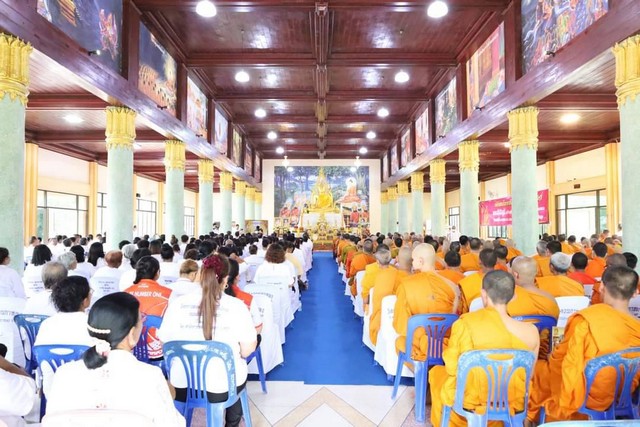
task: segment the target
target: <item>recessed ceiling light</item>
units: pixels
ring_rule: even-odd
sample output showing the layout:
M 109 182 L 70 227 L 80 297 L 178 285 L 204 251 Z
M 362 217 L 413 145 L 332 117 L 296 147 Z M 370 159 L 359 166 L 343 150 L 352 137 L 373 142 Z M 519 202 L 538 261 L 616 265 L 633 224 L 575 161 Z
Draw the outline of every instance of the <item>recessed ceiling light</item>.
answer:
M 375 139 L 377 135 L 376 134 L 374 131 L 369 131 L 368 133 L 367 131 L 366 138 L 369 139 Z
M 201 16 L 206 18 L 210 18 L 216 16 L 217 12 L 216 6 L 209 0 L 201 0 L 196 7 L 196 13 Z
M 581 116 L 575 113 L 568 113 L 563 115 L 560 119 L 562 123 L 567 124 L 572 124 L 576 123 L 580 120 Z
M 446 3 L 440 0 L 436 0 L 431 3 L 428 7 L 427 11 L 427 15 L 432 18 L 441 18 L 448 14 L 448 7 Z
M 276 153 L 279 154 L 283 154 L 285 150 L 284 149 L 283 147 L 277 147 L 276 149 Z
M 359 149 L 359 153 L 362 154 L 366 154 L 368 151 L 366 147 L 362 147 Z
M 64 115 L 64 120 L 69 123 L 72 124 L 79 124 L 85 121 L 84 120 L 84 119 L 78 115 L 76 114 L 69 114 L 65 116 Z
M 255 113 L 254 113 L 257 118 L 262 118 L 266 117 L 267 113 L 266 112 L 263 108 L 259 108 L 255 110 Z
M 142 148 L 141 144 L 137 143 L 133 143 L 133 147 L 135 150 L 139 150 L 142 149 Z
M 377 113 L 378 116 L 382 118 L 389 116 L 389 112 L 388 109 L 384 108 L 380 108 Z
M 267 134 L 267 138 L 270 140 L 274 140 L 277 139 L 277 133 L 273 131 L 271 131 Z
M 235 74 L 235 79 L 237 82 L 244 83 L 248 82 L 250 80 L 250 76 L 249 75 L 246 71 L 242 70 Z
M 405 83 L 409 81 L 410 77 L 408 73 L 404 71 L 399 71 L 399 72 L 395 74 L 395 82 L 400 83 Z

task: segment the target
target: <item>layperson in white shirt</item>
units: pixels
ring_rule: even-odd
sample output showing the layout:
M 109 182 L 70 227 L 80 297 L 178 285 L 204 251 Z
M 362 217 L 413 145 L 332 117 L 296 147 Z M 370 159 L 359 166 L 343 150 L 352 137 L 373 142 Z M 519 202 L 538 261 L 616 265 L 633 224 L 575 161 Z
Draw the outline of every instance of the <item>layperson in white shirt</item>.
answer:
M 163 242 L 158 239 L 154 239 L 156 240 L 152 240 L 149 244 L 149 250 L 151 251 L 152 257 L 156 258 L 159 262 L 162 262 L 162 258 L 161 253 Z
M 95 242 L 91 244 L 88 252 L 87 261 L 93 268 L 92 275 L 99 268 L 107 264 L 104 259 L 105 255 L 104 249 L 102 243 L 98 242 Z
M 70 248 L 69 253 L 74 254 L 76 259 L 77 265 L 71 271 L 70 275 L 75 275 L 85 277 L 87 280 L 91 278 L 95 271 L 94 266 L 87 261 L 85 255 L 84 249 L 81 246 L 77 245 Z
M 119 286 L 120 290 L 123 291 L 129 287 L 133 285 L 136 277 L 136 266 L 138 261 L 142 258 L 146 256 L 151 256 L 149 249 L 144 248 L 142 249 L 136 249 L 133 253 L 130 260 L 130 264 L 132 269 L 123 273 L 120 279 Z
M 39 245 L 34 248 L 31 258 L 31 261 L 25 269 L 23 278 L 23 282 L 31 278 L 36 279 L 40 278 L 42 274 L 42 270 L 44 265 L 52 259 L 52 254 L 49 248 L 45 245 Z M 27 295 L 30 296 L 28 292 L 27 291 Z
M 58 311 L 51 298 L 53 288 L 63 280 L 67 278 L 67 269 L 61 262 L 50 262 L 45 265 L 41 276 L 44 286 L 44 290 L 28 299 L 24 308 L 24 313 L 29 314 L 35 314 L 51 316 L 55 315 Z
M 53 384 L 48 396 L 47 413 L 53 414 L 72 410 L 97 409 L 123 410 L 138 413 L 150 419 L 155 427 L 185 427 L 185 420 L 174 407 L 169 388 L 160 368 L 138 361 L 131 352 L 139 340 L 143 323 L 138 300 L 131 295 L 123 292 L 118 292 L 105 296 L 96 302 L 89 313 L 87 329 L 95 344 L 85 352 L 81 360 L 68 363 L 60 367 L 55 374 Z
M 36 400 L 36 386 L 35 382 L 25 371 L 6 360 L 4 357 L 0 356 L 0 424 L 9 427 L 21 427 L 27 425 L 22 417 L 30 413 Z
M 164 277 L 177 279 L 180 275 L 180 265 L 174 262 L 174 252 L 172 247 L 168 244 L 163 244 L 161 248 L 160 274 L 160 278 L 164 278 Z
M 24 249 L 24 262 L 27 264 L 31 263 L 31 258 L 36 247 L 41 243 L 39 238 L 35 236 L 31 236 L 29 241 L 29 245 Z
M 168 288 L 172 290 L 170 300 L 189 293 L 201 291 L 201 286 L 196 280 L 199 268 L 198 264 L 193 260 L 187 259 L 180 266 L 180 276 L 176 282 L 164 285 Z
M 72 276 L 63 280 L 54 287 L 51 297 L 58 313 L 44 320 L 41 325 L 33 346 L 62 344 L 69 345 L 81 345 L 92 346 L 93 342 L 86 328 L 88 318 L 85 310 L 90 306 L 92 293 L 88 281 L 82 276 Z M 47 365 L 41 366 L 43 378 L 43 390 L 46 397 L 51 387 L 52 372 Z
M 11 260 L 8 248 L 0 247 L 0 297 L 9 297 L 26 299 L 26 295 L 24 289 L 21 278 L 17 272 L 9 266 Z
M 187 235 L 182 235 L 180 241 L 179 245 L 180 249 L 180 254 L 183 255 L 184 255 L 186 246 L 189 242 L 189 236 Z
M 121 250 L 123 255 L 123 259 L 119 269 L 122 273 L 131 270 L 135 268 L 131 266 L 131 258 L 134 252 L 138 249 L 137 245 L 133 244 L 125 244 Z
M 247 370 L 246 358 L 255 350 L 257 342 L 256 331 L 249 311 L 243 302 L 224 293 L 229 267 L 228 259 L 221 255 L 212 255 L 204 259 L 199 274 L 202 290 L 171 300 L 157 336 L 164 342 L 179 340 L 213 340 L 229 344 L 234 354 L 238 392 L 246 386 Z M 221 360 L 217 359 L 210 363 L 206 373 L 209 402 L 221 402 L 226 400 L 228 393 L 226 373 Z M 186 378 L 182 367 L 175 363 L 170 368 L 170 382 L 176 389 L 176 400 L 186 400 Z M 238 426 L 242 417 L 242 408 L 239 400 L 225 411 L 226 427 Z
M 106 265 L 97 269 L 93 277 L 105 277 L 114 278 L 119 280 L 123 273 L 120 269 L 120 267 L 123 261 L 123 256 L 122 252 L 117 250 L 113 250 L 106 253 L 105 258 Z
M 57 261 L 64 265 L 67 270 L 67 276 L 78 276 L 83 277 L 88 280 L 90 277 L 86 270 L 80 270 L 78 267 L 77 256 L 74 251 L 64 252 L 61 256 L 59 256 Z M 82 252 L 82 249 L 78 246 L 74 246 L 77 248 L 76 252 Z
M 262 277 L 287 276 L 291 278 L 289 285 L 293 286 L 296 275 L 295 267 L 285 259 L 285 252 L 282 246 L 278 243 L 274 243 L 269 246 L 265 258 L 265 260 L 258 268 L 254 277 L 254 282 L 258 283 Z

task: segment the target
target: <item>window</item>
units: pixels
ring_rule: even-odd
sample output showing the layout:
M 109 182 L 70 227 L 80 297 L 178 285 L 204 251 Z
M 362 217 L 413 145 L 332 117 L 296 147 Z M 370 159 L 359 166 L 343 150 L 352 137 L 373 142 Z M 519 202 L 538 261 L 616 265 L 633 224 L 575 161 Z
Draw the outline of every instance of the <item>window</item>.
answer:
M 448 223 L 450 231 L 455 226 L 455 230 L 459 232 L 460 212 L 460 207 L 458 206 L 456 207 L 452 207 L 448 209 Z
M 88 197 L 70 194 L 39 190 L 37 197 L 37 234 L 45 239 L 52 236 L 58 235 L 87 234 L 88 206 Z
M 189 207 L 184 207 L 184 229 L 186 234 L 190 236 L 195 236 L 195 208 Z M 178 238 L 181 236 L 177 236 Z
M 487 236 L 490 238 L 494 238 L 498 237 L 502 238 L 506 238 L 508 237 L 507 226 L 487 226 Z
M 587 237 L 594 233 L 599 234 L 607 227 L 606 190 L 600 190 L 577 193 L 560 195 L 556 198 L 557 212 L 557 228 L 559 234 L 574 235 L 579 239 L 582 237 Z
M 137 235 L 140 236 L 148 235 L 152 236 L 156 234 L 156 224 L 157 206 L 157 202 L 149 200 L 137 199 L 136 223 L 137 229 Z
M 106 210 L 107 204 L 106 206 L 107 198 L 106 193 L 98 192 L 97 199 L 97 225 L 96 223 L 97 230 L 94 230 L 95 232 L 103 234 L 106 232 Z

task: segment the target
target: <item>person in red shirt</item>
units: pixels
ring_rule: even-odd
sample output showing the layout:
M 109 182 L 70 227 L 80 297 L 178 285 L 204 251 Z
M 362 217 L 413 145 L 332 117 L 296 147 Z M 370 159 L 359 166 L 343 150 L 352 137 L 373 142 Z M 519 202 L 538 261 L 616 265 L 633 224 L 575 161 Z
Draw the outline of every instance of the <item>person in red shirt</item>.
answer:
M 166 310 L 172 290 L 156 282 L 159 277 L 160 267 L 159 261 L 151 256 L 145 256 L 139 260 L 136 266 L 136 277 L 133 285 L 124 291 L 137 298 L 140 303 L 140 312 L 147 316 L 151 315 L 156 316 L 163 317 Z M 149 357 L 151 359 L 159 359 L 163 357 L 162 347 L 162 343 L 157 337 L 155 328 L 151 328 L 148 333 L 147 342 Z
M 567 275 L 568 277 L 584 285 L 594 285 L 597 281 L 592 277 L 585 273 L 585 269 L 588 263 L 588 258 L 583 252 L 578 252 L 573 254 L 571 261 L 571 264 L 573 268 L 573 272 Z

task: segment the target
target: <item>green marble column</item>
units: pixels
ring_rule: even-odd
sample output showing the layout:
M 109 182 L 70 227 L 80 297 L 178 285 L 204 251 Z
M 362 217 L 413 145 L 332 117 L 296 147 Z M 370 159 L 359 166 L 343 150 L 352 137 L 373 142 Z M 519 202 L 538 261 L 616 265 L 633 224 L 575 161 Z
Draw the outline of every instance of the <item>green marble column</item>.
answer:
M 408 181 L 402 181 L 397 183 L 398 193 L 398 231 L 402 233 L 411 232 L 409 223 L 410 215 L 408 204 L 409 198 L 409 193 L 408 189 L 409 185 Z
M 460 233 L 468 236 L 479 237 L 479 186 L 478 181 L 479 159 L 479 141 L 464 141 L 458 145 L 459 153 L 460 185 Z
M 233 178 L 231 173 L 227 172 L 221 172 L 220 177 L 220 185 L 221 205 L 216 208 L 220 210 L 220 232 L 225 233 L 231 231 L 232 217 L 232 194 Z
M 623 238 L 624 250 L 636 254 L 640 254 L 640 187 L 638 183 L 638 170 L 640 166 L 640 36 L 634 36 L 616 45 L 613 49 L 616 61 L 616 77 L 615 81 L 620 115 L 620 126 L 621 142 L 620 146 L 621 160 L 621 219 L 624 233 Z M 616 230 L 617 224 L 608 224 L 608 229 Z M 615 191 L 613 188 L 607 191 Z
M 429 173 L 430 181 L 431 203 L 431 234 L 435 236 L 446 236 L 447 232 L 446 220 L 445 190 L 446 172 L 446 161 L 442 159 L 435 159 L 429 163 L 430 168 Z
M 398 217 L 398 210 L 397 191 L 396 187 L 390 187 L 387 192 L 388 196 L 388 218 L 387 233 L 395 233 L 398 229 L 398 223 L 397 225 Z
M 381 192 L 381 221 L 380 232 L 387 233 L 388 229 L 389 215 L 389 207 L 388 192 Z
M 412 208 L 412 219 L 410 227 L 410 230 L 418 234 L 423 234 L 424 218 L 423 194 L 424 188 L 424 176 L 422 171 L 421 171 L 411 174 L 411 186 Z
M 11 266 L 22 276 L 23 271 L 24 247 L 24 200 L 25 158 L 25 107 L 27 102 L 29 79 L 29 57 L 32 50 L 31 46 L 16 38 L 5 34 L 0 34 L 0 169 L 0 177 L 2 184 L 0 188 L 0 216 L 3 222 L 0 232 L 0 244 L 8 249 L 11 257 Z
M 534 254 L 539 235 L 538 214 L 538 205 L 536 177 L 538 136 L 538 128 L 537 119 L 539 110 L 535 107 L 525 107 L 508 112 L 511 162 L 512 227 L 513 239 L 517 248 L 525 254 Z
M 233 210 L 232 217 L 234 222 L 240 226 L 240 229 L 244 229 L 245 215 L 245 201 L 246 183 L 239 181 L 235 181 L 235 191 L 232 196 L 233 204 Z
M 258 219 L 254 216 L 255 214 L 255 198 L 256 192 L 255 188 L 251 187 L 247 187 L 245 197 L 245 220 L 249 220 Z M 244 223 L 242 227 L 244 229 Z
M 197 234 L 200 235 L 208 234 L 212 230 L 213 224 L 213 188 L 214 170 L 213 161 L 206 159 L 201 159 L 198 163 L 199 189 L 198 216 L 198 227 Z
M 168 241 L 173 234 L 178 238 L 185 232 L 184 227 L 184 182 L 185 160 L 185 143 L 175 140 L 170 140 L 165 142 L 165 169 L 166 173 L 165 196 L 166 209 L 165 236 Z

